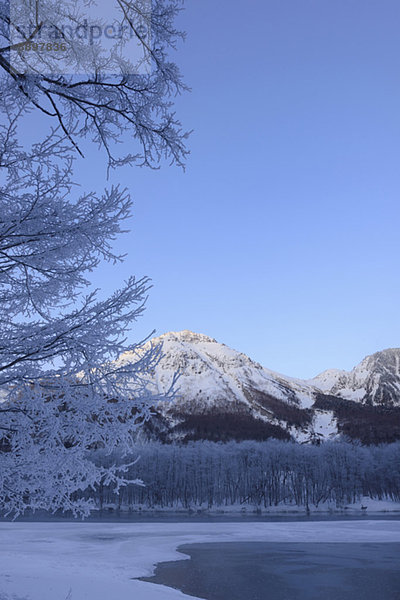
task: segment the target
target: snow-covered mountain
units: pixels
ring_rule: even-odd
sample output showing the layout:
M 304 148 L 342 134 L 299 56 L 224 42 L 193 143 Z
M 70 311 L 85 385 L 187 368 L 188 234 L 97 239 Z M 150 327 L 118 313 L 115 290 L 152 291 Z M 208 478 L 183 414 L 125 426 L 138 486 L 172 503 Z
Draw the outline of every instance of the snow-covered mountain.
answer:
M 373 414 L 363 409 L 363 405 L 400 406 L 400 350 L 387 350 L 366 358 L 351 372 L 329 370 L 307 382 L 279 374 L 263 367 L 245 355 L 205 335 L 186 331 L 169 332 L 148 343 L 162 344 L 162 357 L 153 374 L 154 391 L 161 395 L 169 389 L 175 373 L 180 373 L 176 389 L 176 400 L 172 403 L 161 403 L 156 407 L 157 415 L 149 426 L 153 434 L 164 439 L 209 439 L 216 440 L 239 439 L 264 439 L 270 437 L 302 441 L 335 438 L 340 433 L 357 438 L 361 420 L 369 431 L 381 417 L 378 407 Z M 376 441 L 385 441 L 387 434 L 387 424 L 385 419 L 384 433 L 378 428 Z M 355 412 L 358 425 L 355 431 L 350 416 Z M 123 361 L 134 360 L 127 352 L 119 359 Z
M 325 371 L 310 381 L 310 383 L 325 393 L 351 400 L 359 401 L 365 404 L 389 406 L 400 406 L 400 348 L 383 350 L 367 357 L 351 371 L 329 370 Z

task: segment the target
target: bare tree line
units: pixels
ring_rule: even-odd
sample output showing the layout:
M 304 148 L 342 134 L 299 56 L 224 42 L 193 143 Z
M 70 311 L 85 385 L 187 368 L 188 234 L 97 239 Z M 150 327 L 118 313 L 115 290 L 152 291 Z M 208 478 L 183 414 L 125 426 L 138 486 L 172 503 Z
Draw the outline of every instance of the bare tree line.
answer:
M 90 494 L 100 508 L 112 505 L 116 507 L 171 508 L 214 508 L 238 505 L 266 508 L 282 504 L 301 506 L 308 510 L 325 502 L 332 502 L 339 508 L 349 503 L 359 502 L 364 495 L 376 499 L 400 500 L 400 443 L 366 447 L 344 442 L 325 443 L 320 446 L 298 444 L 276 440 L 270 440 L 263 442 L 246 441 L 239 443 L 192 442 L 186 445 L 167 445 L 152 443 L 135 447 L 134 455 L 140 459 L 131 467 L 132 475 L 143 480 L 144 486 L 130 485 L 120 488 L 118 495 L 103 482 Z M 116 462 L 117 456 L 97 453 L 94 459 L 108 466 Z M 129 471 L 125 476 L 129 479 Z

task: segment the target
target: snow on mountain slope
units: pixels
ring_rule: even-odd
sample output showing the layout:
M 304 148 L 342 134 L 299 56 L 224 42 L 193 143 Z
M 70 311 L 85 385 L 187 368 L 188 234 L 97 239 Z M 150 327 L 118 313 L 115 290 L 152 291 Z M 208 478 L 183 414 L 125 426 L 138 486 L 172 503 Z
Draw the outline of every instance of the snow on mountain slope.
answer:
M 261 366 L 242 353 L 232 349 L 205 335 L 184 330 L 180 332 L 170 332 L 152 340 L 152 343 L 162 343 L 163 357 L 156 371 L 157 392 L 163 392 L 169 388 L 174 373 L 179 372 L 180 376 L 178 398 L 179 402 L 195 402 L 199 408 L 217 405 L 220 399 L 231 401 L 237 400 L 245 404 L 250 405 L 246 390 L 254 389 L 301 408 L 308 408 L 312 405 L 315 390 L 313 386 L 304 382 L 278 374 Z
M 309 382 L 315 384 L 313 385 L 317 387 L 323 392 L 330 393 L 333 388 L 341 385 L 345 385 L 348 377 L 348 372 L 343 370 L 333 369 L 327 369 L 309 381 Z
M 361 402 L 365 404 L 389 406 L 400 406 L 400 348 L 385 350 L 366 357 L 350 372 L 335 370 L 325 371 L 313 379 L 309 380 L 309 384 L 319 388 L 325 393 L 347 399 Z
M 154 392 L 160 395 L 169 389 L 175 373 L 180 373 L 176 388 L 176 399 L 174 403 L 162 403 L 158 407 L 163 417 L 175 426 L 186 422 L 184 427 L 198 430 L 213 425 L 224 435 L 235 435 L 250 435 L 253 426 L 261 438 L 270 435 L 284 439 L 294 437 L 301 440 L 308 438 L 313 428 L 313 416 L 310 410 L 318 390 L 313 386 L 303 381 L 281 375 L 263 367 L 242 353 L 232 349 L 210 337 L 185 330 L 180 332 L 169 332 L 147 343 L 162 344 L 162 357 L 153 375 Z M 131 360 L 131 356 L 127 352 L 120 360 Z M 210 419 L 204 422 L 208 414 Z
M 158 435 L 167 439 L 209 439 L 215 441 L 233 439 L 265 439 L 272 436 L 282 439 L 295 439 L 301 442 L 335 438 L 339 433 L 356 438 L 360 431 L 360 422 L 352 424 L 355 408 L 348 401 L 355 401 L 362 411 L 363 406 L 400 406 L 400 349 L 386 350 L 366 358 L 351 371 L 329 370 L 308 381 L 291 378 L 265 368 L 245 355 L 205 335 L 185 330 L 180 332 L 170 332 L 153 339 L 145 345 L 145 350 L 151 344 L 162 344 L 162 356 L 152 375 L 150 388 L 160 397 L 168 391 L 175 375 L 179 374 L 174 402 L 161 402 L 156 406 L 157 414 L 152 423 Z M 365 411 L 356 418 L 363 419 L 365 433 L 375 427 L 375 435 L 381 442 L 390 430 L 390 416 Z M 120 362 L 137 360 L 137 356 L 128 352 L 120 357 Z

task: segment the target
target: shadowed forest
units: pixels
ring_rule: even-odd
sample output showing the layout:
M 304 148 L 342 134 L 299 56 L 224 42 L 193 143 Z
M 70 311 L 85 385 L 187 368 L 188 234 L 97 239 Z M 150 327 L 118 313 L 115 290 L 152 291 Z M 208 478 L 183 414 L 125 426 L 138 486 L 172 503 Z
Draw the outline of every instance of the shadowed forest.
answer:
M 126 478 L 139 477 L 144 485 L 130 484 L 120 489 L 118 494 L 104 482 L 97 486 L 96 490 L 85 496 L 93 499 L 99 508 L 113 506 L 117 508 L 142 507 L 146 509 L 161 508 L 203 508 L 208 509 L 237 505 L 266 508 L 281 505 L 316 508 L 323 503 L 333 503 L 334 507 L 341 508 L 350 503 L 356 503 L 366 496 L 372 499 L 400 501 L 400 443 L 368 447 L 342 442 L 323 443 L 319 446 L 298 444 L 276 440 L 271 440 L 264 442 L 219 443 L 207 442 L 192 442 L 186 445 L 167 445 L 152 443 L 136 447 L 133 459 L 140 457 L 125 473 Z M 115 455 L 106 456 L 99 451 L 94 458 L 99 463 L 108 467 L 118 462 Z

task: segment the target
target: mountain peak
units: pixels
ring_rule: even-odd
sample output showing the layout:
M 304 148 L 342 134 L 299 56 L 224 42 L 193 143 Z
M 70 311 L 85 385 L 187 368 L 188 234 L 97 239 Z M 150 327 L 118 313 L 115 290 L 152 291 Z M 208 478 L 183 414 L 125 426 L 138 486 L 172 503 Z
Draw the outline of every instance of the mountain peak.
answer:
M 159 341 L 164 341 L 168 339 L 176 341 L 194 343 L 204 342 L 211 343 L 217 343 L 215 339 L 208 336 L 204 334 L 198 333 L 185 329 L 177 332 L 173 331 L 168 332 L 158 337 Z
M 400 396 L 400 348 L 389 348 L 365 357 L 362 361 L 349 372 L 331 369 L 322 373 L 310 381 L 324 392 L 351 400 L 355 400 L 367 404 L 393 406 L 398 405 Z
M 363 360 L 361 364 L 365 362 L 382 364 L 387 363 L 397 363 L 400 357 L 400 348 L 388 348 L 381 351 L 376 352 L 368 356 Z
M 149 430 L 157 439 L 176 440 L 210 439 L 215 440 L 280 438 L 305 441 L 335 438 L 340 433 L 359 439 L 385 440 L 400 437 L 395 424 L 382 425 L 381 407 L 397 407 L 400 402 L 400 349 L 392 348 L 368 356 L 350 372 L 331 369 L 308 381 L 294 379 L 268 370 L 245 355 L 204 334 L 187 330 L 169 331 L 148 342 L 162 346 L 160 359 L 150 376 L 147 389 L 162 398 L 178 375 L 174 402 L 160 402 Z M 119 361 L 137 361 L 137 353 L 125 353 Z M 356 421 L 351 423 L 355 413 Z

